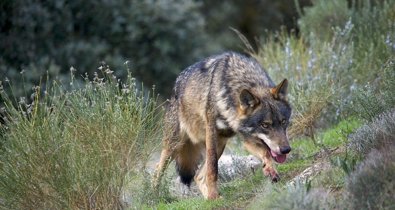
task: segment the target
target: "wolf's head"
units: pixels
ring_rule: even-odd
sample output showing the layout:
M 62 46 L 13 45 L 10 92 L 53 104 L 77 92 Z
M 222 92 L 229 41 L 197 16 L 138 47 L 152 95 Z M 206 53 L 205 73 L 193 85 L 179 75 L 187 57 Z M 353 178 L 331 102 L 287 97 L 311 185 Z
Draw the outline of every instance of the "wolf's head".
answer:
M 286 155 L 291 151 L 286 132 L 287 127 L 289 123 L 289 119 L 291 115 L 291 108 L 287 101 L 287 90 L 288 82 L 285 78 L 280 84 L 273 88 L 266 89 L 264 93 L 257 93 L 252 90 L 245 89 L 240 92 L 240 101 L 239 114 L 243 116 L 240 125 L 239 132 L 243 134 L 247 138 L 262 142 L 269 148 L 272 156 L 276 162 L 283 163 L 286 159 Z

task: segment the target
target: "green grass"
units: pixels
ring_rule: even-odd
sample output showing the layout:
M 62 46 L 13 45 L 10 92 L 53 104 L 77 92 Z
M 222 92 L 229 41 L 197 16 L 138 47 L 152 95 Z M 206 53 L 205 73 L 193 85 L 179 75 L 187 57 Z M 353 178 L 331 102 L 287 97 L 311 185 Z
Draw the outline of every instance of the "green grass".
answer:
M 352 119 L 343 120 L 333 127 L 323 132 L 322 134 L 318 135 L 318 143 L 319 143 L 326 146 L 327 147 L 334 148 L 343 145 L 347 142 L 347 138 L 349 134 L 350 134 L 356 129 L 362 125 L 362 121 L 354 118 L 350 118 Z
M 294 156 L 300 158 L 307 159 L 311 158 L 323 149 L 334 149 L 337 147 L 343 146 L 347 143 L 347 139 L 348 135 L 352 133 L 355 129 L 362 125 L 362 123 L 359 119 L 352 118 L 341 121 L 336 125 L 316 135 L 316 145 L 311 138 L 297 138 L 291 142 L 291 146 L 293 149 Z

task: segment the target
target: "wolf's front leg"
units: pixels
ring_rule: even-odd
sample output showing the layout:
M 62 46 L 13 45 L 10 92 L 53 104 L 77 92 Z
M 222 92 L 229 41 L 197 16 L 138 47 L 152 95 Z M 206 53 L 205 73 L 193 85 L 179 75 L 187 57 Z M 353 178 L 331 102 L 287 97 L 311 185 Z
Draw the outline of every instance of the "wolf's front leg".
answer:
M 215 199 L 219 197 L 218 189 L 217 185 L 218 173 L 218 167 L 217 154 L 213 154 L 206 150 L 206 159 L 203 165 L 200 169 L 198 173 L 195 177 L 195 181 L 205 199 Z
M 206 199 L 215 199 L 219 197 L 218 186 L 217 188 L 218 170 L 218 159 L 217 150 L 218 144 L 216 130 L 214 126 L 209 123 L 208 124 L 206 128 L 206 162 L 205 164 L 207 168 L 206 171 L 206 175 L 207 195 Z
M 195 181 L 203 195 L 206 199 L 211 199 L 220 197 L 218 191 L 216 182 L 218 174 L 218 169 L 216 169 L 216 177 L 210 176 L 212 177 L 210 178 L 215 180 L 214 185 L 211 186 L 211 191 L 209 192 L 210 185 L 208 181 L 208 177 L 210 177 L 207 168 L 209 162 L 206 154 L 206 160 L 196 176 L 195 177 Z M 217 165 L 218 164 L 218 160 L 221 156 L 225 148 L 227 142 L 227 138 L 217 138 L 217 145 L 216 143 L 217 152 L 216 156 L 217 160 L 215 164 Z M 213 197 L 213 192 L 215 193 Z
M 277 182 L 280 178 L 273 164 L 273 161 L 270 153 L 270 149 L 265 145 L 263 143 L 257 142 L 253 140 L 249 140 L 245 139 L 243 143 L 245 147 L 250 153 L 259 158 L 263 161 L 263 171 L 264 175 L 269 176 L 273 182 Z

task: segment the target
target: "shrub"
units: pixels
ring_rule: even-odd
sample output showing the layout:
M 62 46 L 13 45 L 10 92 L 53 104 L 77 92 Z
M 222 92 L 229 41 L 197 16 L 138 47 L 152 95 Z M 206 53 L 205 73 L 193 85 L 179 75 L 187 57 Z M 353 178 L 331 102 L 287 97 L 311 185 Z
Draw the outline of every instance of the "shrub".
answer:
M 393 39 L 395 32 L 393 25 L 395 18 L 394 10 L 395 2 L 385 1 L 379 3 L 371 4 L 367 1 L 360 0 L 348 7 L 346 1 L 342 0 L 330 1 L 317 0 L 311 8 L 306 9 L 306 12 L 299 21 L 302 37 L 298 37 L 293 34 L 281 33 L 267 38 L 263 41 L 258 53 L 252 52 L 253 56 L 264 65 L 275 81 L 279 81 L 283 78 L 290 79 L 289 99 L 293 107 L 293 120 L 289 130 L 290 136 L 296 136 L 302 134 L 308 134 L 314 138 L 314 127 L 325 127 L 337 121 L 341 115 L 347 115 L 349 110 L 353 109 L 353 102 L 355 95 L 350 93 L 378 77 L 385 62 L 392 63 L 394 50 Z M 331 27 L 326 26 L 328 18 L 335 20 L 329 23 Z M 393 65 L 390 65 L 389 69 L 393 69 Z M 320 34 L 328 37 L 322 38 Z M 332 9 L 337 11 L 332 13 Z
M 394 178 L 395 170 L 395 145 L 393 141 L 392 144 L 380 150 L 373 149 L 366 158 L 348 178 L 347 181 L 346 188 L 349 204 L 351 209 L 393 209 L 395 205 L 395 182 Z
M 205 49 L 206 37 L 204 31 L 204 19 L 199 10 L 201 4 L 191 0 L 184 1 L 166 0 L 155 1 L 151 0 L 110 1 L 104 0 L 93 1 L 63 0 L 44 0 L 39 2 L 32 0 L 17 0 L 13 1 L 1 1 L 0 6 L 0 48 L 2 52 L 0 59 L 0 71 L 5 72 L 9 79 L 16 80 L 21 70 L 26 70 L 27 85 L 37 84 L 41 76 L 48 72 L 52 76 L 67 77 L 69 67 L 74 66 L 77 70 L 77 79 L 87 71 L 91 76 L 103 60 L 110 64 L 116 69 L 122 69 L 122 64 L 127 60 L 131 60 L 131 66 L 137 71 L 133 74 L 146 85 L 150 87 L 154 84 L 153 78 L 157 79 L 156 85 L 162 93 L 170 92 L 175 75 L 185 67 L 202 55 L 201 50 Z M 126 76 L 125 72 L 117 71 L 118 76 Z
M 352 83 L 352 79 L 349 74 L 351 70 L 351 63 L 353 52 L 352 47 L 346 44 L 333 42 L 324 42 L 320 44 L 314 44 L 310 45 L 302 38 L 298 38 L 293 35 L 282 34 L 269 38 L 261 47 L 260 51 L 253 56 L 261 62 L 275 81 L 279 81 L 283 78 L 288 78 L 290 82 L 289 93 L 289 99 L 293 107 L 293 122 L 289 130 L 290 136 L 296 136 L 305 133 L 312 134 L 315 125 L 327 108 L 329 104 L 336 105 L 335 102 L 346 95 L 348 91 L 339 93 L 343 88 L 344 84 L 348 84 Z M 336 109 L 335 113 L 331 112 L 326 120 L 325 125 L 329 125 L 336 117 Z M 349 28 L 345 28 L 343 33 L 348 33 Z
M 349 147 L 353 150 L 362 155 L 368 154 L 372 149 L 376 149 L 385 148 L 390 145 L 394 143 L 395 135 L 395 108 L 389 111 L 378 116 L 371 122 L 367 123 L 355 131 L 356 132 L 349 137 Z
M 147 161 L 157 144 L 160 133 L 160 110 L 157 109 L 156 100 L 153 95 L 136 87 L 135 79 L 129 76 L 126 82 L 119 82 L 108 67 L 104 66 L 101 70 L 106 77 L 100 78 L 97 73 L 93 80 L 88 80 L 79 87 L 72 78 L 71 91 L 66 91 L 63 85 L 53 80 L 51 86 L 37 86 L 34 90 L 33 101 L 30 105 L 22 98 L 16 106 L 13 105 L 13 97 L 7 95 L 3 90 L 1 95 L 5 102 L 5 107 L 3 112 L 5 124 L 0 125 L 1 134 L 0 171 L 0 206 L 7 209 L 113 209 L 120 208 L 124 204 L 122 200 L 123 192 L 128 180 L 132 177 L 144 176 L 140 171 L 144 170 Z
M 298 21 L 298 23 L 302 36 L 307 37 L 311 36 L 315 36 L 323 41 L 330 41 L 333 37 L 335 33 L 335 29 L 338 27 L 343 28 L 346 24 L 346 23 L 350 18 L 351 12 L 348 8 L 348 4 L 347 0 L 333 0 L 329 1 L 321 0 L 312 0 L 313 5 L 310 7 L 306 7 L 303 9 L 303 13 Z
M 395 94 L 393 90 L 395 89 L 395 56 L 385 64 L 383 66 L 377 73 L 379 77 L 374 81 L 372 83 L 368 83 L 365 87 L 360 88 L 354 91 L 354 99 L 352 102 L 352 106 L 349 112 L 354 114 L 363 119 L 370 121 L 374 119 L 378 115 L 394 107 L 395 101 Z
M 323 189 L 317 188 L 310 189 L 309 184 L 304 184 L 300 182 L 296 182 L 296 184 L 282 187 L 275 187 L 273 186 L 269 187 L 265 186 L 266 190 L 254 199 L 257 202 L 252 202 L 252 206 L 251 204 L 248 209 L 285 209 L 290 210 L 295 209 L 332 209 L 336 207 L 340 203 L 335 203 L 333 196 L 330 195 L 329 192 Z

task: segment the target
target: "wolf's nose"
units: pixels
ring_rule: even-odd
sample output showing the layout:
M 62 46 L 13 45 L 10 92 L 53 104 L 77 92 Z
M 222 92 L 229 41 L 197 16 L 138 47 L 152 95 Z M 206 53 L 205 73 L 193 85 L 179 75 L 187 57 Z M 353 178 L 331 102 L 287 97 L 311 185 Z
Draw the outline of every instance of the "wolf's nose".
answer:
M 289 146 L 284 146 L 280 148 L 281 155 L 282 154 L 287 154 L 291 151 L 291 147 Z

